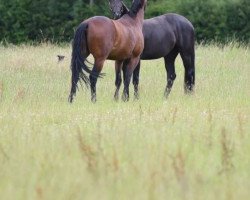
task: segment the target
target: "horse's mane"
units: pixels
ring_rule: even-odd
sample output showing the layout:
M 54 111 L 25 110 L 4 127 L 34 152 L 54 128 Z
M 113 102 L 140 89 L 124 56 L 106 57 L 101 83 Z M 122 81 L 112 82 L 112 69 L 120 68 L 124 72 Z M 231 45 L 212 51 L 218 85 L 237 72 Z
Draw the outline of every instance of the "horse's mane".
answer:
M 132 17 L 135 17 L 141 8 L 143 7 L 145 0 L 134 0 L 128 14 Z

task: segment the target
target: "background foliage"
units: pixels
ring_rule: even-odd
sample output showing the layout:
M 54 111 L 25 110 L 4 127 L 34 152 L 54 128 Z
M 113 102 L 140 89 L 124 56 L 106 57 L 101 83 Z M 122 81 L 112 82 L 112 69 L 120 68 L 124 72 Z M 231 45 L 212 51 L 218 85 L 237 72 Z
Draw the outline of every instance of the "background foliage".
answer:
M 59 1 L 55 0 L 0 0 L 0 41 L 15 43 L 48 41 L 57 42 L 67 42 L 71 40 L 73 36 L 74 28 L 83 20 L 95 15 L 103 15 L 111 17 L 108 5 L 108 0 L 63 0 Z M 160 15 L 169 12 L 173 12 L 181 14 L 188 18 L 193 24 L 196 30 L 197 42 L 215 40 L 221 42 L 225 42 L 232 39 L 236 39 L 248 43 L 250 42 L 250 0 L 209 0 L 205 1 L 197 0 L 148 0 L 148 6 L 146 12 L 146 18 Z M 124 0 L 129 7 L 132 0 Z

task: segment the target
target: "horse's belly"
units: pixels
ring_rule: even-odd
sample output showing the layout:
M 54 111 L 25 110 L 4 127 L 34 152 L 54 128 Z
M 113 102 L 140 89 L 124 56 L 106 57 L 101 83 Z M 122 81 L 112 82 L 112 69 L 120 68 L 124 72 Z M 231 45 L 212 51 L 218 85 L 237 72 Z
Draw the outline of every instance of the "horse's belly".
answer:
M 132 53 L 132 51 L 130 52 L 128 52 L 124 50 L 114 50 L 112 51 L 111 51 L 107 58 L 107 59 L 112 60 L 124 60 L 130 57 L 131 57 Z
M 149 60 L 158 59 L 165 56 L 161 55 L 149 54 L 142 54 L 140 58 L 140 59 L 145 60 Z
M 131 57 L 135 48 L 135 44 L 134 43 L 126 42 L 123 42 L 119 43 L 120 44 L 114 46 L 110 52 L 108 56 L 108 59 L 113 60 L 123 60 L 127 59 Z
M 147 60 L 158 59 L 166 56 L 170 51 L 171 50 L 165 51 L 160 51 L 154 50 L 146 51 L 146 48 L 141 55 L 141 59 L 143 60 Z
M 142 53 L 141 58 L 143 60 L 147 60 L 156 59 L 164 57 L 169 54 L 174 47 L 175 43 L 173 42 L 168 42 L 170 41 L 164 42 L 158 42 L 154 39 L 152 39 L 148 41 L 145 41 L 145 44 L 144 49 Z

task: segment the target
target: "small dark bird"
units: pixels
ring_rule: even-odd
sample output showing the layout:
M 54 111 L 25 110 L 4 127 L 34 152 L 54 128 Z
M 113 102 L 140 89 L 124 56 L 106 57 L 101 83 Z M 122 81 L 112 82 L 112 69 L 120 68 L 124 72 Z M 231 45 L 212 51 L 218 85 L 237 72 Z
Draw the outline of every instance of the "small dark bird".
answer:
M 58 59 L 58 62 L 60 62 L 64 60 L 65 56 L 61 55 L 57 55 Z

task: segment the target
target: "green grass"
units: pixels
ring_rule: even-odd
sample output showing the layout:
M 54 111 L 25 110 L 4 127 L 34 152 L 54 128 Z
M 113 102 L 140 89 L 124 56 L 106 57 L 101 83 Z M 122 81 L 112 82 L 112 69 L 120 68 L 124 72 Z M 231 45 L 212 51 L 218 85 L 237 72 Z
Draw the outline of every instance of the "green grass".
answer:
M 113 101 L 114 88 L 114 62 L 106 61 L 103 71 L 107 75 L 97 83 L 97 104 L 91 104 L 89 90 L 79 90 L 72 106 L 67 101 L 70 85 L 70 73 L 69 66 L 71 50 L 69 46 L 62 47 L 46 44 L 38 46 L 0 47 L 0 199 L 9 200 L 16 199 L 20 200 L 47 199 L 51 200 L 86 199 L 100 199 L 104 200 L 131 199 L 205 199 L 244 200 L 249 198 L 250 178 L 250 125 L 249 121 L 250 107 L 250 50 L 246 47 L 237 47 L 233 43 L 220 49 L 214 45 L 196 47 L 196 93 L 192 96 L 184 95 L 183 88 L 184 70 L 179 57 L 176 64 L 177 77 L 168 100 L 163 98 L 166 81 L 166 73 L 162 59 L 153 61 L 143 61 L 141 69 L 140 90 L 140 100 L 133 102 L 133 98 L 127 103 Z M 67 56 L 63 62 L 57 63 L 57 53 Z M 132 98 L 133 90 L 131 84 L 130 93 Z

